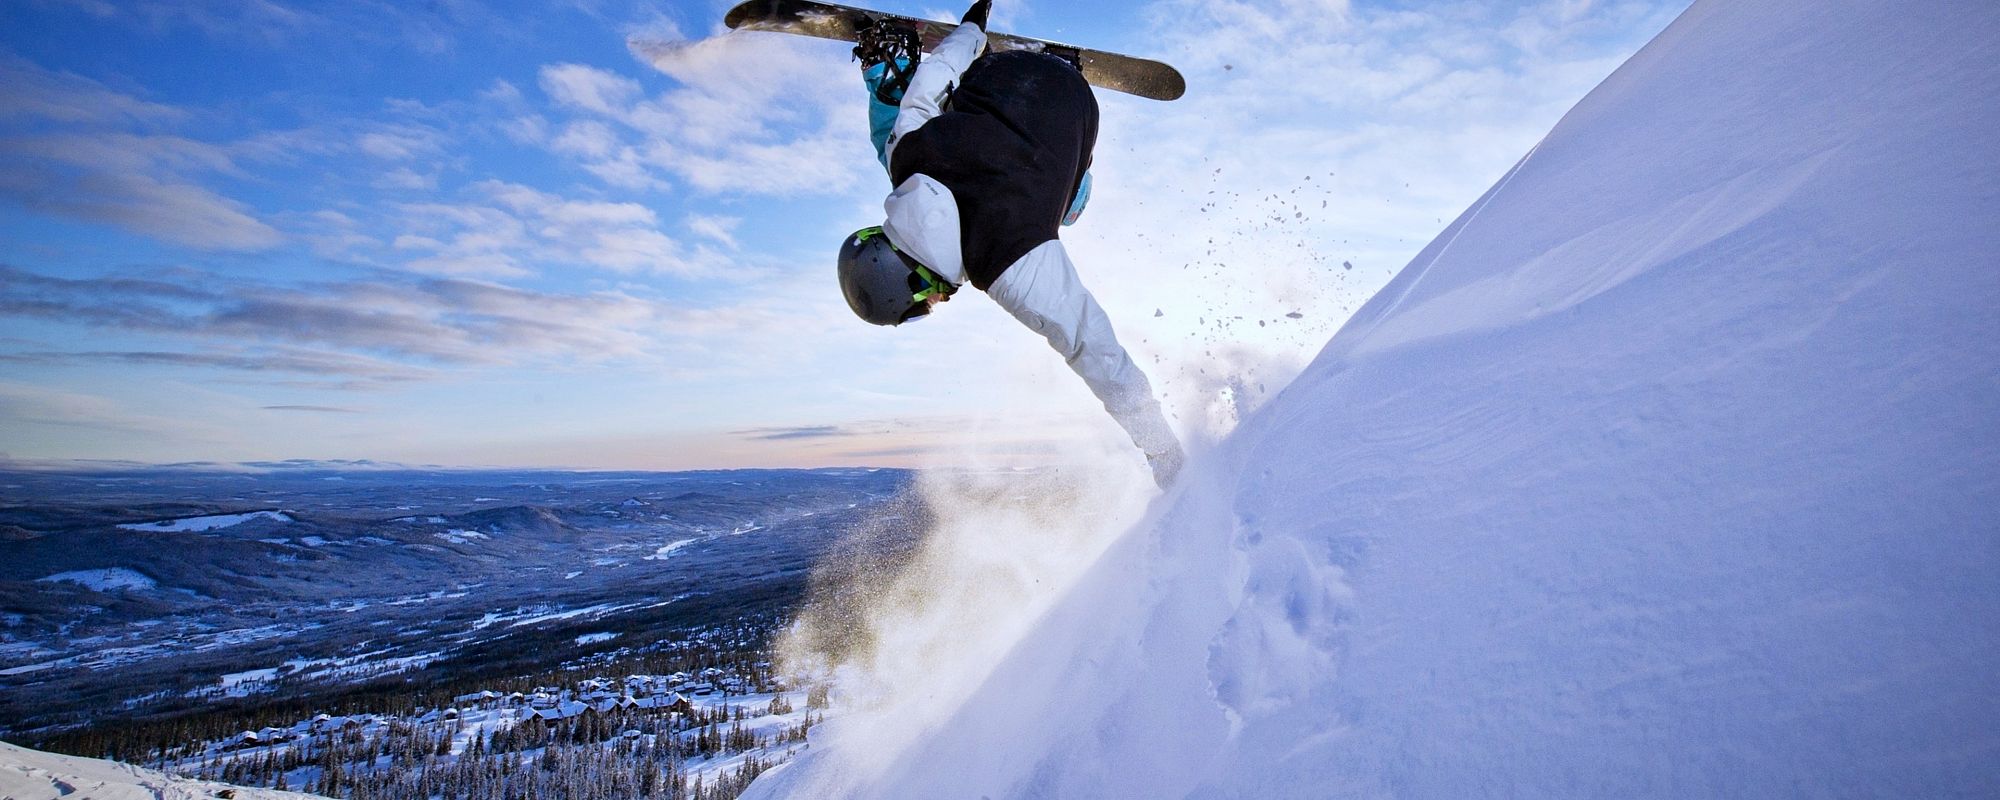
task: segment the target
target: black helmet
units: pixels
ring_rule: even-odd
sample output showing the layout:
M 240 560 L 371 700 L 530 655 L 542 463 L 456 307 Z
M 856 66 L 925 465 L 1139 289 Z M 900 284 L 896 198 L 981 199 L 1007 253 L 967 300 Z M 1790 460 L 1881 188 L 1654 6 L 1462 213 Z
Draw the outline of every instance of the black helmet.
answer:
M 839 256 L 838 274 L 843 293 L 851 309 L 863 320 L 876 325 L 895 325 L 923 316 L 929 312 L 931 295 L 948 296 L 955 288 L 910 257 L 896 249 L 880 226 L 858 230 L 844 242 Z

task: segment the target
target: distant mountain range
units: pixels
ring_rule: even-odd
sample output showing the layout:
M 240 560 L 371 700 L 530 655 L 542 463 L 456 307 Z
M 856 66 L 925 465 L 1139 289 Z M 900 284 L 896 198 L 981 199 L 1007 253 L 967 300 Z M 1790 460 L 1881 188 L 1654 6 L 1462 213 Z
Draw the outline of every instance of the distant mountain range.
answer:
M 22 735 L 122 716 L 155 715 L 262 692 L 291 693 L 425 669 L 428 679 L 541 666 L 694 628 L 760 615 L 771 619 L 801 599 L 811 565 L 845 533 L 866 525 L 895 543 L 910 473 L 892 470 L 739 471 L 665 474 L 292 469 L 259 471 L 145 470 L 0 473 L 0 735 Z

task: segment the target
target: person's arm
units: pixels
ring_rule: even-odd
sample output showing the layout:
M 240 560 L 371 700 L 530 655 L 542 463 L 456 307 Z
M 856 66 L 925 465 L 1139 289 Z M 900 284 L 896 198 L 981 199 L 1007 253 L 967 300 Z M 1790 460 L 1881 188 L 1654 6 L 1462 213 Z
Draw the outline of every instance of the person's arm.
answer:
M 1107 315 L 1081 281 L 1059 240 L 1048 241 L 1014 263 L 987 290 L 988 295 L 1023 324 L 1043 336 L 1087 385 L 1146 456 L 1161 487 L 1169 486 L 1184 460 L 1181 445 L 1167 423 L 1146 376 L 1118 342 Z
M 919 128 L 942 111 L 942 104 L 961 75 L 986 48 L 987 38 L 984 28 L 975 22 L 965 22 L 951 33 L 932 52 L 922 59 L 905 92 L 895 122 L 884 151 L 885 163 L 892 161 L 895 146 L 904 135 Z

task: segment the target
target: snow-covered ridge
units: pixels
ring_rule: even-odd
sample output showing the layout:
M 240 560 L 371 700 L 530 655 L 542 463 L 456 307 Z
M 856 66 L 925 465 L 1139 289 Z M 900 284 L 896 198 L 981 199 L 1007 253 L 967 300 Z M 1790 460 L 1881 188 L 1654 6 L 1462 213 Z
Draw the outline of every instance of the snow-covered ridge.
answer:
M 157 588 L 157 581 L 131 569 L 119 568 L 102 569 L 67 571 L 40 578 L 36 582 L 65 582 L 74 583 L 96 591 L 126 590 L 133 589 L 143 590 Z
M 475 540 L 484 540 L 492 538 L 488 534 L 464 529 L 452 529 L 445 531 L 432 533 L 437 538 L 442 539 L 453 544 L 467 544 Z
M 0 796 L 14 800 L 54 800 L 65 796 L 102 800 L 208 800 L 218 797 L 233 797 L 239 800 L 306 800 L 315 796 L 282 791 L 248 788 L 178 777 L 127 764 L 41 752 L 0 742 Z
M 214 515 L 161 520 L 151 522 L 122 524 L 116 527 L 125 530 L 155 532 L 206 532 L 235 526 L 259 519 L 287 523 L 295 521 L 289 513 L 278 511 L 258 511 L 238 514 Z
M 1599 797 L 1996 797 L 2000 785 L 2000 399 L 2000 5 L 1984 0 L 1911 4 L 1701 0 L 1593 92 L 1349 322 L 1299 378 L 1184 474 L 1180 485 L 994 664 L 937 681 L 977 687 L 926 735 L 896 747 L 842 732 L 886 709 L 851 712 L 816 734 L 805 757 L 762 778 L 747 796 L 1044 798 Z

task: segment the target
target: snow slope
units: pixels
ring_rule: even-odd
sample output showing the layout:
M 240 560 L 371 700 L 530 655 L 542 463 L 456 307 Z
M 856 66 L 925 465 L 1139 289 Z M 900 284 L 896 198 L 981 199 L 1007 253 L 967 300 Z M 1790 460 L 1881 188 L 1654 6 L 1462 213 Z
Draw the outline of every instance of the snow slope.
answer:
M 135 589 L 142 590 L 156 588 L 157 582 L 137 571 L 123 568 L 100 569 L 67 571 L 39 578 L 35 582 L 70 582 L 101 592 L 123 589 Z
M 808 756 L 761 779 L 750 797 L 1016 798 L 1593 797 L 2000 797 L 2000 403 L 2000 3 L 1701 0 L 1576 107 L 1520 165 L 1459 218 L 1331 341 L 1309 370 L 1196 465 L 1146 522 L 1119 540 L 943 720 L 899 749 L 843 734 L 844 718 L 817 729 Z
M 216 515 L 162 520 L 152 522 L 117 525 L 120 529 L 149 532 L 206 532 L 235 526 L 257 520 L 267 520 L 284 523 L 296 521 L 286 512 L 259 511 L 237 514 Z
M 220 791 L 231 790 L 238 800 L 306 800 L 318 796 L 270 790 L 236 787 L 219 783 L 182 779 L 151 770 L 120 763 L 40 752 L 0 742 L 0 796 L 14 800 L 50 800 L 61 797 L 89 798 L 94 800 L 192 800 L 218 797 Z

